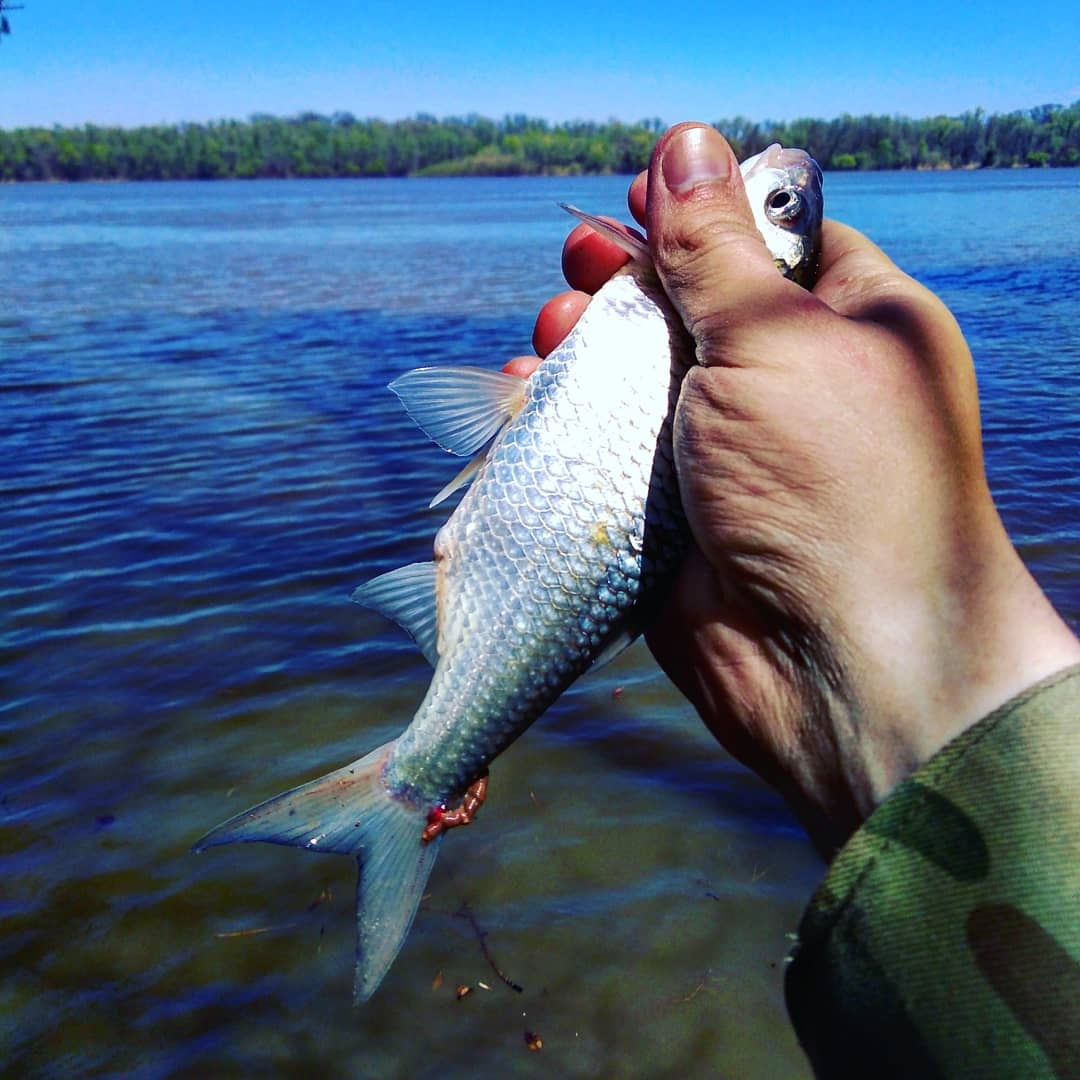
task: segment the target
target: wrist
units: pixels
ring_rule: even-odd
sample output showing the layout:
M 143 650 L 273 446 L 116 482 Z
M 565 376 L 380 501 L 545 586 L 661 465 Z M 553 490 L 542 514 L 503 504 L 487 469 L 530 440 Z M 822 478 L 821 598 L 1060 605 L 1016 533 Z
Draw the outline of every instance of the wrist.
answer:
M 992 528 L 981 558 L 974 544 L 965 544 L 947 587 L 923 590 L 897 605 L 893 619 L 879 620 L 874 652 L 856 662 L 855 722 L 849 730 L 854 767 L 851 782 L 859 812 L 865 817 L 900 783 L 956 737 L 1023 690 L 1080 660 L 1080 641 L 1058 615 L 1017 554 L 994 511 Z M 859 678 L 859 665 L 872 668 L 874 656 L 886 664 L 893 658 L 887 679 Z

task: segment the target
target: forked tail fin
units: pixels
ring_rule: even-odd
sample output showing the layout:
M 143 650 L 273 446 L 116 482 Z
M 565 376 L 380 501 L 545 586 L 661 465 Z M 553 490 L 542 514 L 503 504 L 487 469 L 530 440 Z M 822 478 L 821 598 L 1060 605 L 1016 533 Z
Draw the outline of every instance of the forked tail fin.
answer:
M 425 810 L 390 793 L 383 774 L 394 743 L 388 743 L 353 763 L 275 797 L 219 825 L 195 844 L 195 852 L 224 843 L 262 841 L 356 856 L 359 868 L 357 895 L 357 944 L 354 995 L 358 1002 L 369 999 L 391 965 L 407 936 L 441 843 L 441 836 L 425 842 L 421 838 L 426 822 Z

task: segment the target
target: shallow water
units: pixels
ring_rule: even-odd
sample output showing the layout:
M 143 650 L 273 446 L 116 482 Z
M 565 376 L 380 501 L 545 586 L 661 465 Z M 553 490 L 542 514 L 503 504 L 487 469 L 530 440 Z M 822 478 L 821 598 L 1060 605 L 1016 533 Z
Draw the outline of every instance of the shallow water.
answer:
M 457 468 L 405 420 L 385 383 L 419 363 L 498 363 L 527 349 L 533 313 L 560 284 L 557 253 L 568 226 L 556 199 L 619 215 L 626 183 L 619 178 L 54 186 L 0 188 L 5 301 L 0 311 L 0 594 L 0 748 L 0 1057 L 15 1074 L 430 1076 L 805 1076 L 782 1006 L 783 955 L 821 865 L 778 798 L 716 747 L 640 646 L 584 680 L 495 765 L 489 802 L 472 829 L 448 838 L 411 938 L 376 997 L 361 1010 L 351 1007 L 353 862 L 260 845 L 189 854 L 193 840 L 232 812 L 355 757 L 400 731 L 423 692 L 429 670 L 397 630 L 347 601 L 352 587 L 378 572 L 425 556 L 445 512 L 422 507 Z M 1077 172 L 829 175 L 828 212 L 864 229 L 954 308 L 977 357 L 991 486 L 1024 557 L 1074 627 L 1080 622 L 1080 370 Z M 530 1053 L 524 1032 L 539 1034 L 544 1048 Z

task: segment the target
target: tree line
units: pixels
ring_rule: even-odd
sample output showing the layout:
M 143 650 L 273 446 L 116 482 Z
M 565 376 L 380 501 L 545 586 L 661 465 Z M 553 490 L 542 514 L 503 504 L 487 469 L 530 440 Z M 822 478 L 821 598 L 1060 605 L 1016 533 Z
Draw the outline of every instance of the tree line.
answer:
M 0 181 L 91 180 L 136 180 L 315 177 L 392 177 L 446 175 L 534 175 L 634 173 L 644 168 L 664 124 L 656 118 L 634 124 L 578 122 L 556 124 L 520 115 L 494 120 L 478 116 L 440 119 L 427 115 L 391 122 L 339 113 L 328 116 L 306 113 L 288 119 L 256 114 L 249 119 L 126 128 L 98 126 L 0 129 Z M 825 168 L 866 170 L 1080 165 L 1080 103 L 1051 105 L 1003 114 L 987 114 L 981 109 L 953 117 L 843 116 L 829 120 L 753 121 L 740 117 L 716 122 L 741 158 L 774 142 L 807 148 Z

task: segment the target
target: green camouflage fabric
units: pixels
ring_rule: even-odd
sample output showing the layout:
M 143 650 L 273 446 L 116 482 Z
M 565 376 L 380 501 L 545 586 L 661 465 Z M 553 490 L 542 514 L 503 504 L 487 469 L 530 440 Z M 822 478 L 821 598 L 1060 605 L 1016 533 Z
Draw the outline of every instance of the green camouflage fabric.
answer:
M 804 916 L 786 982 L 788 1007 L 802 1044 L 818 1077 L 891 1077 L 1065 1078 L 1080 1080 L 1080 668 L 1067 669 L 1014 698 L 945 747 L 887 798 L 840 852 Z

